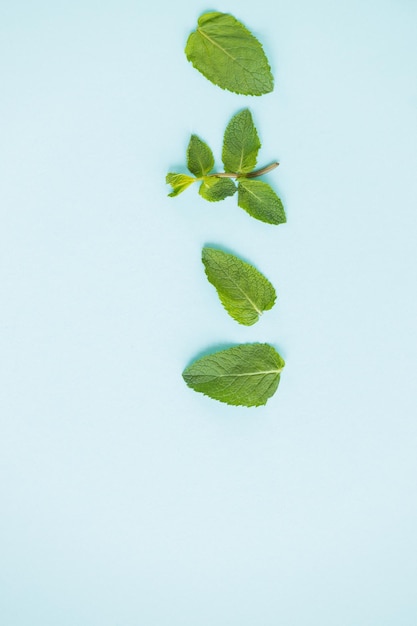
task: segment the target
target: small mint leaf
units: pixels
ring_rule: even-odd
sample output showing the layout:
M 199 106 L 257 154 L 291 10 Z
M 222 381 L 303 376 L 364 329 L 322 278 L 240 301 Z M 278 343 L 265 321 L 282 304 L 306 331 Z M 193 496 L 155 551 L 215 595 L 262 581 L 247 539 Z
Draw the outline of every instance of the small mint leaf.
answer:
M 166 177 L 166 183 L 171 185 L 173 190 L 168 195 L 171 197 L 177 196 L 193 183 L 194 183 L 196 179 L 187 175 L 183 174 L 173 173 L 168 173 Z
M 203 178 L 204 179 L 199 188 L 199 194 L 206 200 L 213 202 L 223 200 L 228 197 L 233 195 L 237 190 L 235 183 L 229 178 L 211 176 Z
M 199 179 L 209 173 L 214 168 L 214 159 L 212 151 L 207 144 L 196 135 L 192 135 L 187 149 L 187 166 L 190 172 Z

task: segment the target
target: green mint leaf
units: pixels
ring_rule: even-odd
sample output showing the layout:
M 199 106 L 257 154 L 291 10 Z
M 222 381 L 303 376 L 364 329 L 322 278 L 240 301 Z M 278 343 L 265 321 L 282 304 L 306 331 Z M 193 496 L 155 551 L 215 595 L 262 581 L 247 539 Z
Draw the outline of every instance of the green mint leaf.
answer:
M 216 289 L 221 302 L 231 317 L 241 324 L 249 326 L 258 321 L 259 317 L 264 311 L 272 308 L 276 299 L 276 293 L 273 286 L 264 275 L 248 263 L 229 253 L 210 247 L 203 247 L 202 258 L 208 280 Z
M 171 185 L 173 190 L 172 192 L 168 194 L 171 197 L 177 196 L 193 183 L 194 183 L 196 179 L 187 175 L 183 174 L 173 173 L 168 173 L 166 177 L 166 183 Z
M 203 357 L 195 361 L 185 369 L 182 375 L 187 385 L 196 391 L 204 394 L 212 398 L 231 405 L 246 406 L 258 406 L 266 404 L 267 400 L 276 392 L 280 379 L 280 375 L 285 363 L 276 350 L 269 344 L 253 343 L 255 344 L 241 344 Z
M 256 165 L 258 152 L 261 146 L 261 144 L 249 109 L 244 109 L 232 117 L 225 130 L 223 143 L 222 158 L 224 166 L 226 172 L 239 173 L 239 174 L 251 172 Z
M 187 166 L 190 172 L 199 178 L 203 177 L 213 169 L 214 165 L 214 159 L 212 151 L 207 144 L 196 135 L 192 135 L 187 149 Z
M 202 15 L 198 20 L 198 25 L 196 31 L 191 33 L 187 41 L 185 51 L 188 61 L 209 80 L 220 87 L 239 94 L 250 95 L 261 95 L 273 91 L 273 78 L 267 58 L 260 43 L 244 25 L 230 14 L 215 12 L 209 12 Z
M 212 177 L 205 177 L 199 188 L 199 194 L 205 199 L 211 202 L 223 200 L 228 197 L 233 195 L 237 190 L 235 183 L 229 178 L 210 176 Z
M 280 224 L 286 222 L 286 215 L 281 200 L 267 183 L 246 178 L 241 178 L 238 183 L 238 205 L 249 213 L 253 217 L 264 222 L 272 224 Z

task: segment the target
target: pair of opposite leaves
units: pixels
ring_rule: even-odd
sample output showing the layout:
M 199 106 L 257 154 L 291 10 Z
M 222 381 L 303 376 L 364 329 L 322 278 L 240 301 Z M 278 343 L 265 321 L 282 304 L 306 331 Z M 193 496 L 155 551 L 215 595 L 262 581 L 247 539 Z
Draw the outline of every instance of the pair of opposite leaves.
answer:
M 168 174 L 167 182 L 173 186 L 172 196 L 176 196 L 196 180 L 201 180 L 200 195 L 210 201 L 220 200 L 236 193 L 236 187 L 230 178 L 238 178 L 238 204 L 254 217 L 273 224 L 285 222 L 285 214 L 280 200 L 266 183 L 247 180 L 272 169 L 278 164 L 253 173 L 260 144 L 249 110 L 245 110 L 233 117 L 226 130 L 222 158 L 227 172 L 222 175 L 209 174 L 215 165 L 211 149 L 194 134 L 191 138 L 187 152 L 187 165 L 194 178 L 179 174 Z M 259 95 L 273 91 L 273 79 L 269 65 L 260 43 L 243 25 L 231 15 L 214 12 L 200 16 L 197 30 L 187 39 L 186 56 L 199 71 L 214 83 L 225 89 L 247 95 Z M 285 362 L 270 344 L 255 343 L 238 345 L 200 358 L 183 371 L 184 380 L 190 387 L 215 399 L 234 405 L 257 406 L 264 404 L 276 392 Z M 240 323 L 250 325 L 256 322 L 263 311 L 273 307 L 276 297 L 275 290 L 270 282 L 252 266 L 233 255 L 205 246 L 202 257 L 208 279 L 215 287 L 222 303 L 230 315 Z

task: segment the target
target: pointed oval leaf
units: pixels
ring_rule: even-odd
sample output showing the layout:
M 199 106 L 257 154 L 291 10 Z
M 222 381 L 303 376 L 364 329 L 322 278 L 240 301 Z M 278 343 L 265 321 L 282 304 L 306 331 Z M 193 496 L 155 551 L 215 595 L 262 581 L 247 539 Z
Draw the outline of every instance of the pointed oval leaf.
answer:
M 241 344 L 203 357 L 195 361 L 185 369 L 182 375 L 187 385 L 196 391 L 204 394 L 212 398 L 231 405 L 246 406 L 258 406 L 266 404 L 267 400 L 276 392 L 280 379 L 280 375 L 285 363 L 276 350 L 270 344 L 253 343 L 251 344 Z
M 199 178 L 208 174 L 214 168 L 214 159 L 212 151 L 207 144 L 196 135 L 192 135 L 187 148 L 187 166 L 190 172 Z
M 237 190 L 235 183 L 229 178 L 225 178 L 212 176 L 213 177 L 205 177 L 199 188 L 199 194 L 205 199 L 211 202 L 219 201 L 235 194 Z
M 286 222 L 286 217 L 283 205 L 279 197 L 267 183 L 246 178 L 241 178 L 238 184 L 238 205 L 249 213 L 253 217 L 264 222 L 277 225 Z
M 241 324 L 249 326 L 257 322 L 263 311 L 271 309 L 275 303 L 276 297 L 275 289 L 265 276 L 250 264 L 229 253 L 207 246 L 202 250 L 202 259 L 209 282 L 216 288 L 219 297 L 224 307 L 231 317 Z
M 166 183 L 171 185 L 173 190 L 168 195 L 171 197 L 177 196 L 193 183 L 194 183 L 196 179 L 187 175 L 178 173 L 168 173 L 166 177 Z
M 239 94 L 250 95 L 261 95 L 273 91 L 273 78 L 267 58 L 260 43 L 244 25 L 230 14 L 215 12 L 209 12 L 202 15 L 198 20 L 198 25 L 196 31 L 191 33 L 187 41 L 185 51 L 188 61 L 209 80 L 222 88 Z
M 226 172 L 240 173 L 246 173 L 250 172 L 255 168 L 257 160 L 257 155 L 261 145 L 252 117 L 249 109 L 244 109 L 232 117 L 226 128 L 224 136 L 222 155 L 223 164 Z

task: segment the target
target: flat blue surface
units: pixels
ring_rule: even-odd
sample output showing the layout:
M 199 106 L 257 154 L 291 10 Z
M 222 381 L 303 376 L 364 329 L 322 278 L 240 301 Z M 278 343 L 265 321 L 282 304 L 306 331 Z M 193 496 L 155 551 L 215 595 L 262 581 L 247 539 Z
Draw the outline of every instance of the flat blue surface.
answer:
M 13 1 L 0 7 L 0 208 L 0 382 L 0 623 L 5 626 L 411 626 L 417 623 L 416 385 L 417 253 L 417 6 L 410 0 L 252 2 L 236 0 L 212 8 L 187 0 L 167 4 L 109 0 Z M 230 199 L 217 205 L 204 202 L 193 188 L 177 198 L 168 198 L 164 174 L 182 165 L 190 133 L 197 133 L 212 146 L 219 165 L 223 130 L 232 114 L 249 105 L 262 141 L 259 163 L 282 162 L 268 178 L 285 202 L 289 223 L 276 228 L 253 220 Z M 200 13 L 210 8 L 233 13 L 260 37 L 274 68 L 276 91 L 260 98 L 237 96 L 214 87 L 186 62 L 183 46 Z M 279 390 L 266 407 L 255 409 L 228 407 L 187 389 L 180 371 L 199 352 L 217 344 L 265 340 L 277 346 L 287 362 Z M 277 286 L 278 304 L 254 327 L 241 327 L 227 316 L 205 278 L 199 256 L 205 242 L 225 246 L 255 264 Z

